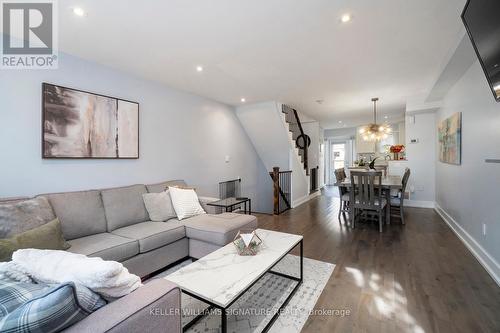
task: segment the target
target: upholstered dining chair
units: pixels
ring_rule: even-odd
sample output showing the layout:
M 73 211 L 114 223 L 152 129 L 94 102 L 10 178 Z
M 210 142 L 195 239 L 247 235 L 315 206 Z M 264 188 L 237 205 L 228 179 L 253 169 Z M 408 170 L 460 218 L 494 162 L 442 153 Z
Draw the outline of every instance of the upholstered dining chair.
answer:
M 374 185 L 382 183 L 382 171 L 351 171 L 350 177 L 351 179 L 351 187 L 352 191 L 350 195 L 354 198 L 350 204 L 353 216 L 352 215 L 353 226 L 355 226 L 355 221 L 357 216 L 361 216 L 363 214 L 357 214 L 357 210 L 366 211 L 375 211 L 378 216 L 379 232 L 383 232 L 383 219 L 385 216 L 384 211 L 387 207 L 387 201 L 383 196 L 381 191 L 376 189 Z
M 406 168 L 402 180 L 402 187 L 398 194 L 394 197 L 391 197 L 391 200 L 390 205 L 391 211 L 395 211 L 400 214 L 398 214 L 392 215 L 392 212 L 390 216 L 399 216 L 403 225 L 405 224 L 404 215 L 404 206 L 405 192 L 406 188 L 411 172 L 409 168 Z
M 338 186 L 339 192 L 340 202 L 340 206 L 338 216 L 339 222 L 340 220 L 341 213 L 342 214 L 348 213 L 349 209 L 349 193 L 347 188 L 342 186 Z M 346 176 L 345 169 L 343 168 L 339 168 L 334 171 L 337 183 L 339 183 L 345 180 Z

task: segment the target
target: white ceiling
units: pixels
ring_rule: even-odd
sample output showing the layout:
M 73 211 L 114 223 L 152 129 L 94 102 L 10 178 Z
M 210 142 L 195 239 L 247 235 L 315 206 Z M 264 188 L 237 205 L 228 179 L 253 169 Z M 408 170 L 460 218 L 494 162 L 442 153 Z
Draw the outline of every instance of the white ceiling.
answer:
M 240 105 L 240 97 L 245 97 L 247 103 L 276 100 L 292 105 L 304 113 L 320 121 L 325 128 L 356 125 L 370 119 L 372 110 L 371 97 L 378 96 L 380 113 L 394 119 L 402 116 L 408 97 L 421 94 L 432 85 L 437 76 L 442 61 L 462 28 L 459 16 L 466 0 L 198 0 L 138 1 L 134 0 L 59 0 L 60 50 L 184 90 L 232 105 Z M 76 5 L 89 12 L 86 17 L 76 17 L 71 11 Z M 353 20 L 346 24 L 340 23 L 340 16 L 347 12 L 352 14 Z M 201 74 L 196 71 L 197 64 L 205 68 Z M 314 101 L 325 100 L 321 105 Z

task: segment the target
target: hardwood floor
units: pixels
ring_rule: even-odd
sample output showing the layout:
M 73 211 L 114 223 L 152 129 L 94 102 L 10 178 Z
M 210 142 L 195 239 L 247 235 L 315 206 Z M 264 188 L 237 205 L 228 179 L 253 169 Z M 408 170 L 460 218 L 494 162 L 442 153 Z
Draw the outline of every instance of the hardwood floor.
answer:
M 354 231 L 346 225 L 345 221 L 339 222 L 337 217 L 339 206 L 338 198 L 331 196 L 331 190 L 327 190 L 324 194 L 280 216 L 258 215 L 260 228 L 300 234 L 304 235 L 304 256 L 310 258 L 337 264 L 335 269 L 314 309 L 327 309 L 350 310 L 350 316 L 311 316 L 301 332 L 500 332 L 500 289 L 478 262 L 433 209 L 410 208 L 406 210 L 406 226 L 396 221 L 379 234 L 376 223 L 360 223 Z

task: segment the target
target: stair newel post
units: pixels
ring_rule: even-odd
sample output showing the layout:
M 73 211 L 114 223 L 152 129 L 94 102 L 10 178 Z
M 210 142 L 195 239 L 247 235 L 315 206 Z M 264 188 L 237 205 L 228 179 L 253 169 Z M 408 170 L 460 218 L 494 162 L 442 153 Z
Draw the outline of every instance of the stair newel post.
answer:
M 274 192 L 273 198 L 274 206 L 274 212 L 275 216 L 280 214 L 279 207 L 280 184 L 279 183 L 279 167 L 273 167 L 272 180 L 273 178 Z

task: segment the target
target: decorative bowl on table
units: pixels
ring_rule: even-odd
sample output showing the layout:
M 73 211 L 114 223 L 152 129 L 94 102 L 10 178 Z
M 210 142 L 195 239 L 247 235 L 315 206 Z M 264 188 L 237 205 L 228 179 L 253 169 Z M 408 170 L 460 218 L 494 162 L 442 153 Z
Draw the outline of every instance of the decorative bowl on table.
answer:
M 238 232 L 233 241 L 233 243 L 237 250 L 239 255 L 244 256 L 253 256 L 257 254 L 262 243 L 262 241 L 254 229 L 243 229 Z

